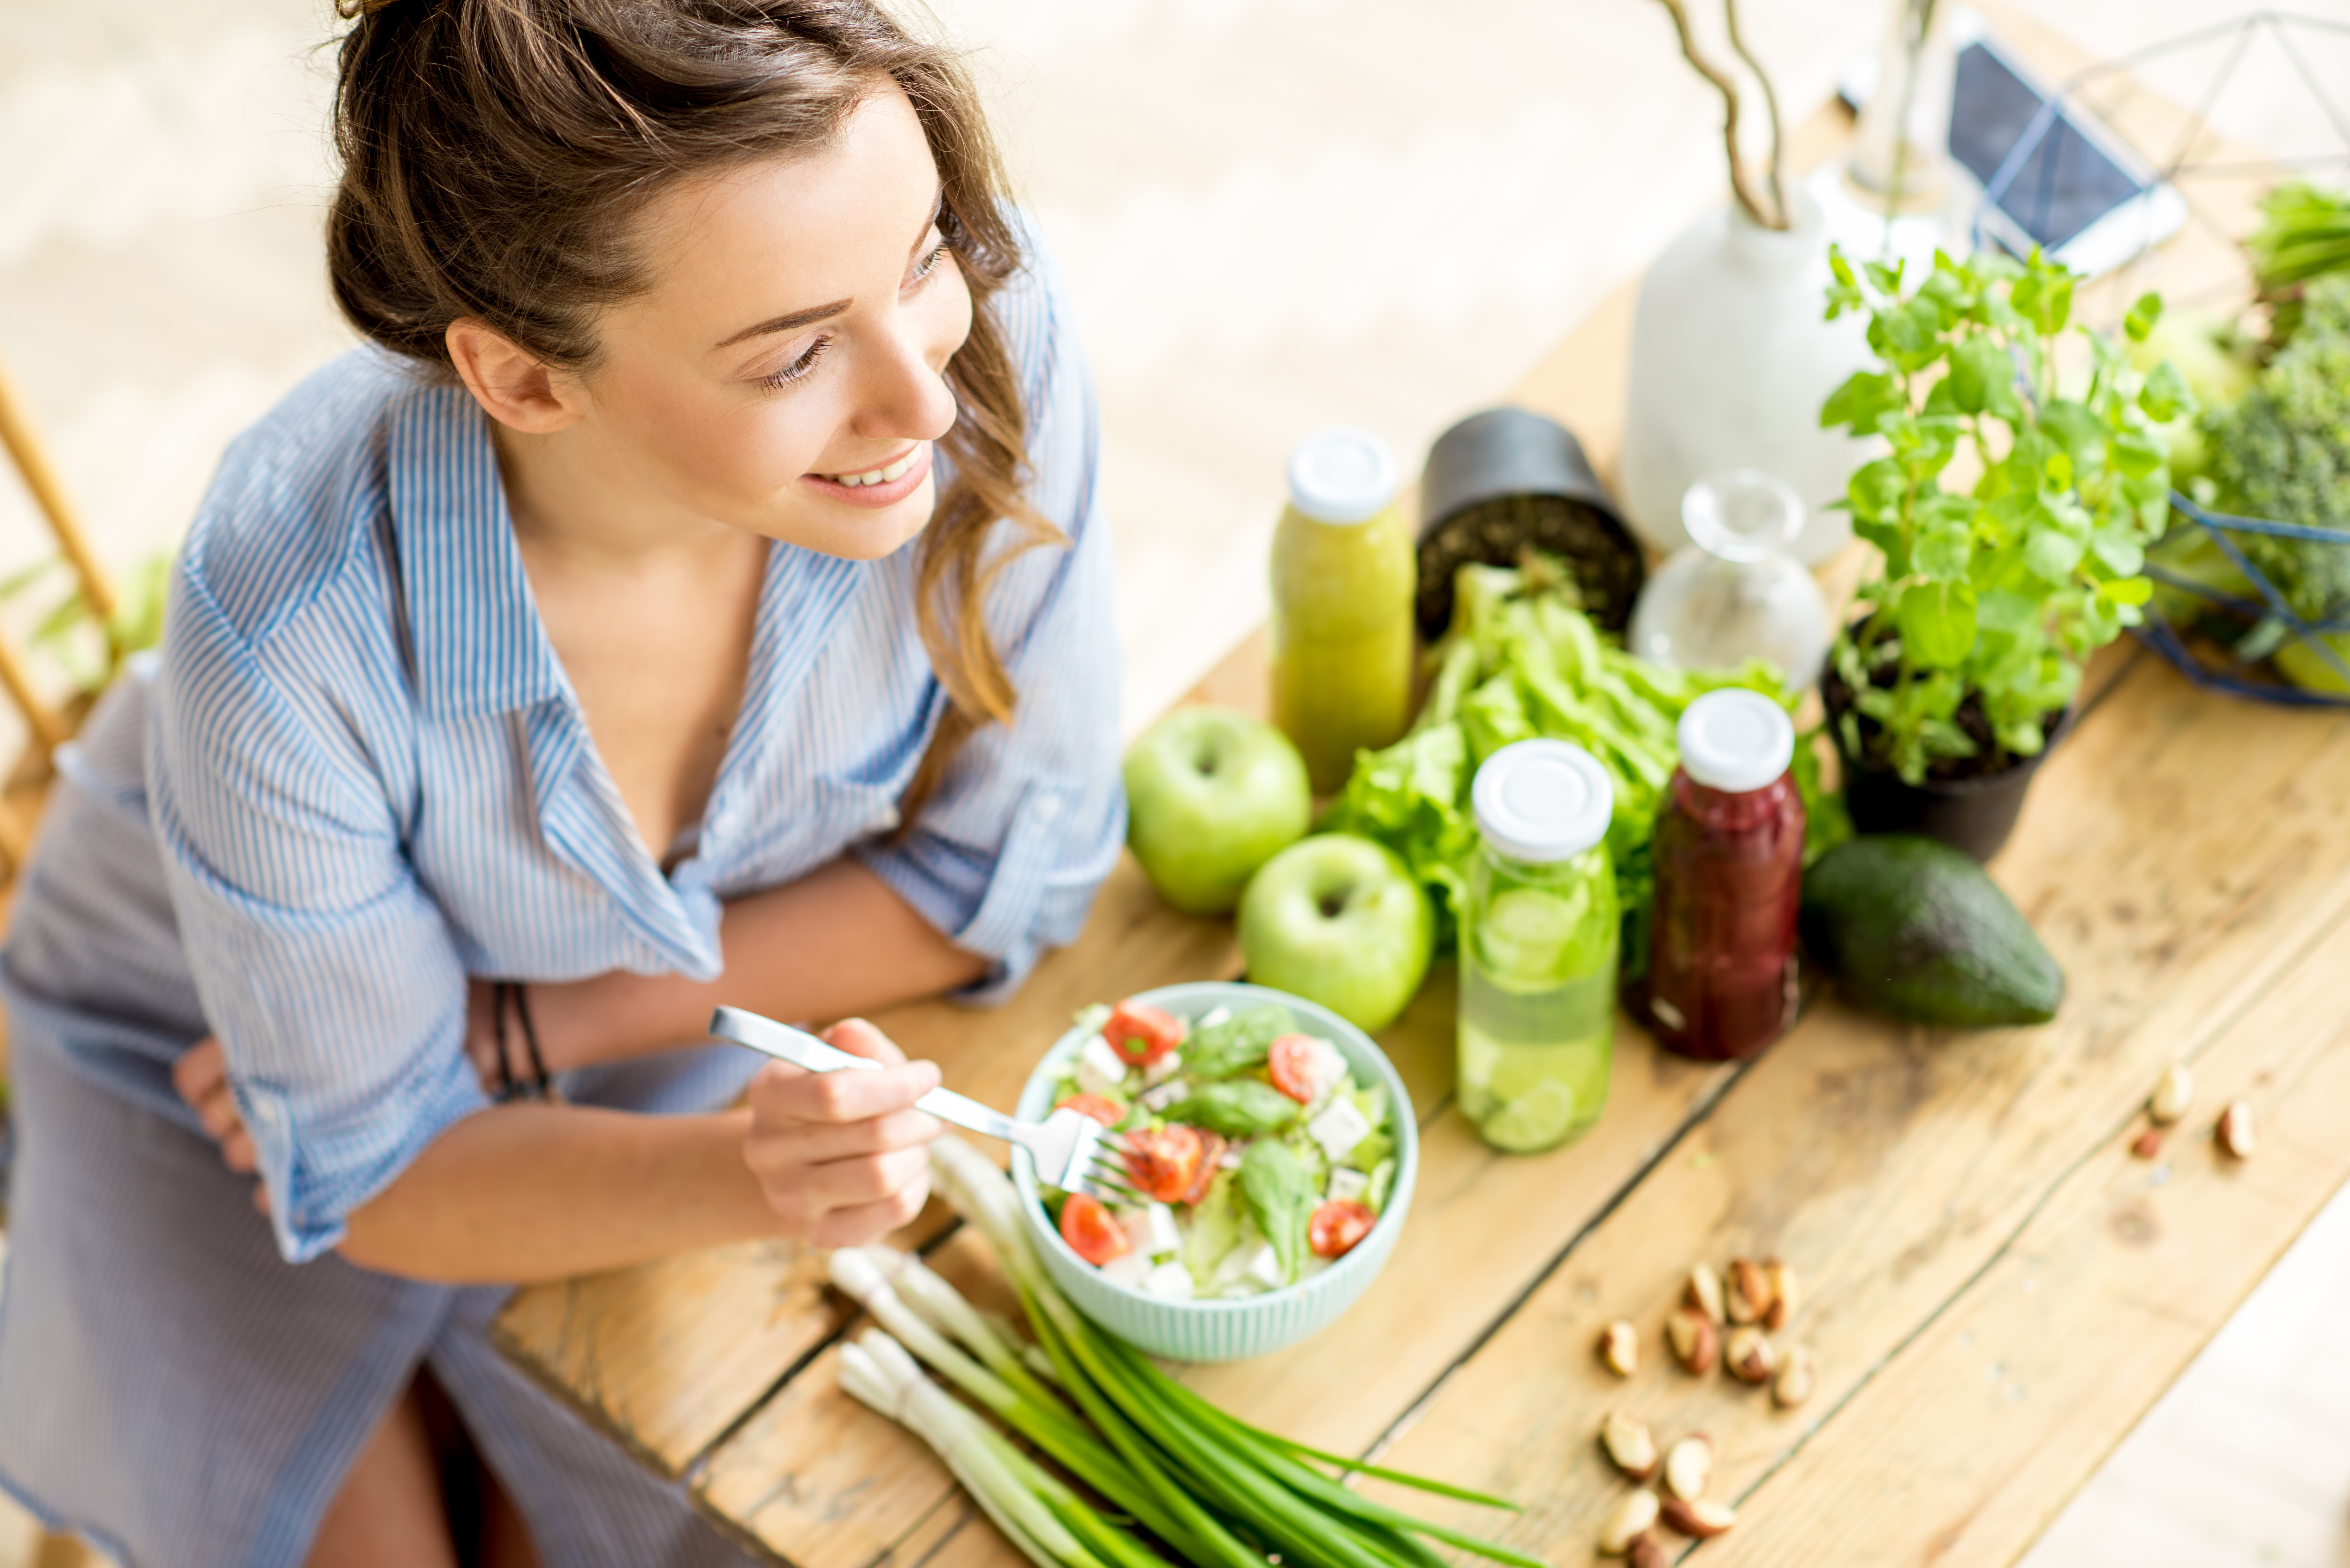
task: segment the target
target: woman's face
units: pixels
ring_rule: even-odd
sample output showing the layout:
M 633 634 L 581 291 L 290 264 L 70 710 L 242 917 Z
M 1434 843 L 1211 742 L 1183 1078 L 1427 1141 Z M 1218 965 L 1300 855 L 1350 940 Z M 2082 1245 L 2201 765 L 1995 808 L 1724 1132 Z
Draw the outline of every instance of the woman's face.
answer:
M 940 177 L 913 108 L 901 90 L 888 83 L 866 98 L 822 151 L 691 180 L 655 201 L 638 240 L 653 286 L 599 317 L 600 360 L 571 389 L 585 412 L 576 430 L 628 489 L 661 494 L 713 521 L 838 556 L 872 559 L 890 553 L 925 526 L 933 508 L 932 443 L 951 429 L 957 407 L 941 372 L 969 334 L 972 298 L 940 234 Z

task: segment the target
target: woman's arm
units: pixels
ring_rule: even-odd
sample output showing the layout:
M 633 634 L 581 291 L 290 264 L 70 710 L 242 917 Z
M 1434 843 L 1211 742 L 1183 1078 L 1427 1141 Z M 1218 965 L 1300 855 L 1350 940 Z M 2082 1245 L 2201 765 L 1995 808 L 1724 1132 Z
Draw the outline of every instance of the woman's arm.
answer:
M 530 985 L 526 998 L 549 1067 L 557 1071 L 655 1052 L 704 1040 L 712 1011 L 722 1003 L 786 1020 L 837 1018 L 945 992 L 979 977 L 987 961 L 956 947 L 875 874 L 855 859 L 844 857 L 786 886 L 736 899 L 726 906 L 720 929 L 725 971 L 713 982 L 618 972 L 574 983 Z M 478 1023 L 473 1036 L 477 1058 L 490 1037 Z
M 893 1064 L 884 1071 L 813 1075 L 772 1063 L 751 1083 L 748 1109 L 702 1116 L 654 1116 L 593 1107 L 521 1104 L 496 1106 L 452 1124 L 383 1191 L 351 1212 L 338 1252 L 348 1261 L 380 1272 L 445 1282 L 530 1282 L 634 1264 L 690 1249 L 762 1236 L 789 1235 L 827 1247 L 868 1241 L 911 1220 L 928 1194 L 927 1143 L 940 1125 L 910 1106 L 940 1079 L 933 1064 L 910 1063 L 872 1025 L 852 1020 L 826 1033 L 834 1045 Z M 253 1149 L 230 1105 L 218 1047 L 209 1041 L 187 1053 L 174 1072 L 180 1089 L 222 1142 L 224 1161 L 242 1173 L 254 1169 Z

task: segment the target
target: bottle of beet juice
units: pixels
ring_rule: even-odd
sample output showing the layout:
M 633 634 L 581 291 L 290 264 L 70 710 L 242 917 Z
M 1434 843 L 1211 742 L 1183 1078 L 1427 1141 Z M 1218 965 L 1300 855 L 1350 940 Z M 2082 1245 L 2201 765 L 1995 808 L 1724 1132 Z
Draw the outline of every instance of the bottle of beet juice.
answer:
M 1780 704 L 1756 691 L 1731 689 L 1707 693 L 1691 703 L 1679 721 L 1679 759 L 1654 833 L 1655 908 L 1646 1012 L 1660 1042 L 1678 1054 L 1706 1060 L 1742 1059 L 1759 1052 L 1794 1023 L 1798 1000 L 1794 958 L 1805 822 L 1802 804 L 1790 771 L 1794 731 Z

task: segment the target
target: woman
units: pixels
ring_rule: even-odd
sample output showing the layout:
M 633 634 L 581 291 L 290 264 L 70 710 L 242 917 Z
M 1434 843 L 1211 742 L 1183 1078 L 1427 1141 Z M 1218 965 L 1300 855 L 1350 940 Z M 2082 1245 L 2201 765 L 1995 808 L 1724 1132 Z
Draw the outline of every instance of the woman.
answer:
M 346 166 L 328 225 L 336 297 L 371 345 L 319 371 L 233 447 L 184 547 L 160 659 L 118 685 L 69 752 L 4 958 L 22 1135 L 0 1335 L 0 1480 L 41 1513 L 136 1564 L 452 1563 L 427 1401 L 444 1398 L 496 1484 L 483 1561 L 649 1564 L 737 1559 L 683 1502 L 506 1369 L 484 1338 L 504 1288 L 755 1235 L 864 1241 L 911 1217 L 925 1194 L 928 1064 L 814 1079 L 705 1044 L 713 1002 L 818 1019 L 946 989 L 993 997 L 1075 930 L 1121 838 L 1107 538 L 1096 508 L 1091 392 L 1051 275 L 1026 263 L 965 80 L 862 0 L 395 0 L 371 5 L 342 43 L 336 127 Z M 484 1086 L 552 1072 L 560 1095 L 494 1097 Z M 848 1024 L 835 1042 L 898 1063 L 870 1026 Z

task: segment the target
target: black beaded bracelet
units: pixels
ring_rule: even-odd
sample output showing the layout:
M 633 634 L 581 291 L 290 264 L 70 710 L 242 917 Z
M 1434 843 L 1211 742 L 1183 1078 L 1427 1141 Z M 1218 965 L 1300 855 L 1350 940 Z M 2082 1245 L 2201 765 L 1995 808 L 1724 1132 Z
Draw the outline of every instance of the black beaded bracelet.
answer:
M 551 1102 L 559 1098 L 548 1072 L 527 1004 L 525 986 L 522 982 L 493 981 L 493 1012 L 499 1079 L 494 1097 L 499 1104 L 527 1097 Z M 529 1063 L 530 1076 L 517 1081 L 513 1070 L 507 1027 L 507 1013 L 509 1002 L 519 1020 Z

